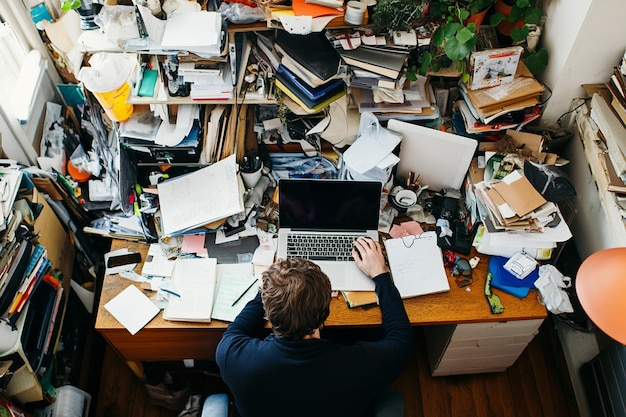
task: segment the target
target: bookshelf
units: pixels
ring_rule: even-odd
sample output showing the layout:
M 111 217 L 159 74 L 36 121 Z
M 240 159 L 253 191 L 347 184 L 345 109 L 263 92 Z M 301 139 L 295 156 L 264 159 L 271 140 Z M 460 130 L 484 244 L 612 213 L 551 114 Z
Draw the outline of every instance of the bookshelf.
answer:
M 41 380 L 47 372 L 52 369 L 52 363 L 59 339 L 66 307 L 69 296 L 74 258 L 74 249 L 69 236 L 51 208 L 39 192 L 34 188 L 30 200 L 35 204 L 41 204 L 42 210 L 33 225 L 34 233 L 38 235 L 37 241 L 46 248 L 48 258 L 52 263 L 52 268 L 60 270 L 63 276 L 60 288 L 53 289 L 46 287 L 43 282 L 34 290 L 33 295 L 29 298 L 15 323 L 13 328 L 5 322 L 0 322 L 0 359 L 13 361 L 10 370 L 13 374 L 6 388 L 6 395 L 21 403 L 37 402 L 54 397 L 42 385 Z M 48 302 L 52 302 L 56 305 L 44 306 Z M 12 297 L 11 293 L 3 296 Z M 53 316 L 46 317 L 47 313 Z

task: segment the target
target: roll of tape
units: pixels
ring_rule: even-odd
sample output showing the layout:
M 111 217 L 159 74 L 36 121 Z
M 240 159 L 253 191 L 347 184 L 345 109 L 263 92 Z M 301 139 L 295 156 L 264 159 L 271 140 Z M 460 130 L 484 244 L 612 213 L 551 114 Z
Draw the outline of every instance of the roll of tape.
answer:
M 390 193 L 388 199 L 389 203 L 397 210 L 399 214 L 403 214 L 407 212 L 407 210 L 413 206 L 417 203 L 417 196 L 415 192 L 411 190 L 405 189 L 398 190 L 400 191 Z
M 360 25 L 363 21 L 365 12 L 367 5 L 359 1 L 352 0 L 347 3 L 345 11 L 344 19 L 345 23 L 353 25 Z

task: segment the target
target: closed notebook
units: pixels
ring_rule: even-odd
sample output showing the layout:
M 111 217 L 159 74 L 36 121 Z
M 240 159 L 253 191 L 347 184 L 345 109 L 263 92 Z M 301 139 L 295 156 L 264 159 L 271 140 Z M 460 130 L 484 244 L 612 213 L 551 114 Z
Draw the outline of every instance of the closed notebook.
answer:
M 335 95 L 339 90 L 344 88 L 344 83 L 342 79 L 334 79 L 317 87 L 312 87 L 305 82 L 284 66 L 283 65 L 279 65 L 276 76 L 284 85 L 290 88 L 299 96 L 308 98 L 311 102 L 322 101 L 330 96 Z
M 343 60 L 348 64 L 389 78 L 396 79 L 402 70 L 409 54 L 400 52 L 392 52 L 362 47 L 351 50 L 346 50 L 340 49 L 338 51 Z
M 282 53 L 289 56 L 290 58 L 322 80 L 328 80 L 336 75 L 339 69 L 340 58 L 334 48 L 327 39 L 324 34 L 317 32 L 310 33 L 305 35 L 297 35 L 291 34 L 285 31 L 278 31 L 275 42 L 277 49 Z
M 295 96 L 296 96 L 299 101 L 303 103 L 309 108 L 313 108 L 333 97 L 345 92 L 345 85 L 342 80 L 333 80 L 325 91 L 319 91 L 314 95 L 318 96 L 314 98 L 311 97 L 312 93 L 303 89 L 302 85 L 298 84 L 283 73 L 277 72 L 276 77 L 277 85 L 283 91 L 286 89 Z M 339 81 L 339 83 L 333 82 L 335 81 Z
M 276 87 L 278 88 L 286 94 L 286 96 L 299 106 L 307 113 L 311 114 L 320 112 L 322 110 L 332 103 L 346 94 L 345 89 L 341 88 L 337 93 L 318 103 L 315 103 L 311 106 L 306 102 L 303 101 L 278 79 L 276 79 L 275 82 Z

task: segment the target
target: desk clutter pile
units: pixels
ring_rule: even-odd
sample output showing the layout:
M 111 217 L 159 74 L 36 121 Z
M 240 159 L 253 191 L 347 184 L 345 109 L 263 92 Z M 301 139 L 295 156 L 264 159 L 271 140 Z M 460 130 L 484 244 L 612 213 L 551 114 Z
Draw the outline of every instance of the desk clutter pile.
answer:
M 51 104 L 48 113 L 41 167 L 53 176 L 39 181 L 41 187 L 59 193 L 81 233 L 174 246 L 182 244 L 182 235 L 203 235 L 210 255 L 226 242 L 242 241 L 251 260 L 256 246 L 267 249 L 279 227 L 277 189 L 282 178 L 301 178 L 378 181 L 383 189 L 379 230 L 388 234 L 399 217 L 404 215 L 438 232 L 438 246 L 466 256 L 473 248 L 480 253 L 510 258 L 521 251 L 540 261 L 550 260 L 557 245 L 572 237 L 558 205 L 576 193 L 558 166 L 567 163 L 545 142 L 546 133 L 531 126 L 539 117 L 545 87 L 525 68 L 521 46 L 499 47 L 493 39 L 484 50 L 474 50 L 469 58 L 468 79 L 457 71 L 420 74 L 416 67 L 436 28 L 427 25 L 416 30 L 388 31 L 370 26 L 337 25 L 334 19 L 343 18 L 348 22 L 368 16 L 343 15 L 356 10 L 298 1 L 289 8 L 239 8 L 231 4 L 174 3 L 156 11 L 145 6 L 103 6 L 96 19 L 107 47 L 85 32 L 68 44 L 55 43 L 66 32 L 58 21 L 45 28 L 51 42 L 81 82 L 73 91 L 79 98 L 64 116 Z M 97 78 L 115 78 L 107 89 L 92 82 Z M 308 13 L 313 18 L 299 30 L 295 23 Z M 117 30 L 122 16 L 129 17 L 127 30 Z M 112 103 L 106 99 L 108 89 L 118 94 Z M 274 258 L 266 253 L 259 257 L 267 264 Z M 65 15 L 64 26 L 77 17 Z M 120 73 L 126 77 L 118 88 Z

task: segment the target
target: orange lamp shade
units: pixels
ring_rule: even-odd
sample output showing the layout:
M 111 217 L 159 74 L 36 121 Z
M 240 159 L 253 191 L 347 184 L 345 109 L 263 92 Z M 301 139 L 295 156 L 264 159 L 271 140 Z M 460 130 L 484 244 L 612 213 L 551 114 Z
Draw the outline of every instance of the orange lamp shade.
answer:
M 576 280 L 576 290 L 580 303 L 589 317 L 599 329 L 615 340 L 622 344 L 626 344 L 626 247 L 620 247 L 601 250 L 591 255 L 583 261 L 577 273 Z

